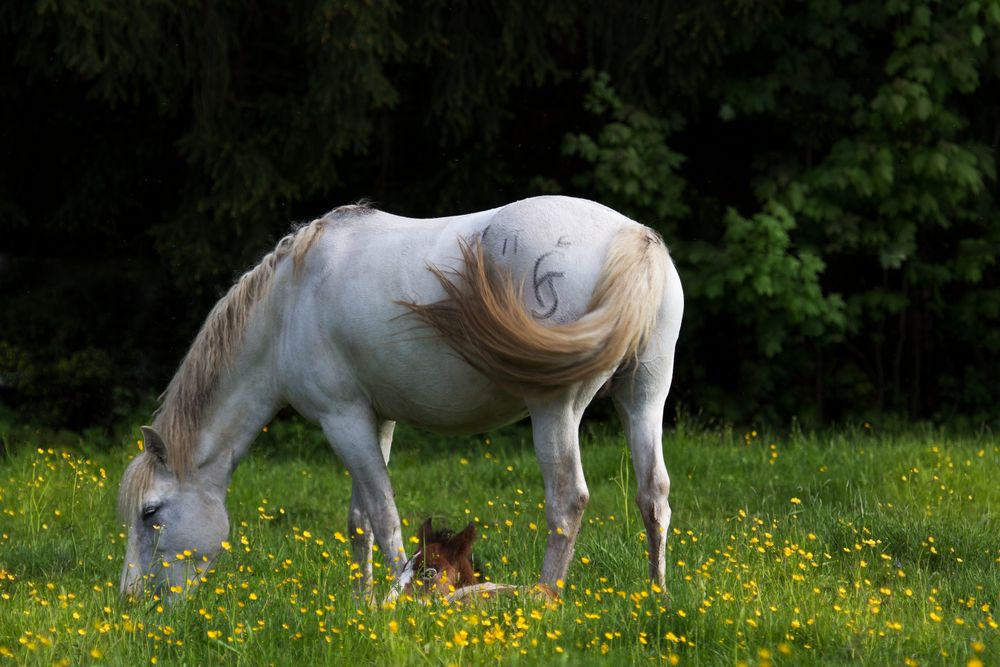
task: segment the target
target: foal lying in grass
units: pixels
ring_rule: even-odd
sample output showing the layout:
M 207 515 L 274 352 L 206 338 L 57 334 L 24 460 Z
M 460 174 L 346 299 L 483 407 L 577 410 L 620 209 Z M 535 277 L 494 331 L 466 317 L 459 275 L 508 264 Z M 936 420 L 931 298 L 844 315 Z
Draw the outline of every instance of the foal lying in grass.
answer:
M 477 535 L 475 525 L 471 522 L 461 532 L 455 533 L 447 529 L 434 529 L 430 517 L 422 525 L 418 533 L 419 549 L 406 563 L 396 585 L 400 594 L 421 600 L 438 597 L 450 602 L 468 602 L 491 599 L 503 595 L 527 595 L 540 600 L 551 601 L 559 597 L 554 590 L 543 584 L 529 587 L 483 582 L 472 563 L 472 547 Z

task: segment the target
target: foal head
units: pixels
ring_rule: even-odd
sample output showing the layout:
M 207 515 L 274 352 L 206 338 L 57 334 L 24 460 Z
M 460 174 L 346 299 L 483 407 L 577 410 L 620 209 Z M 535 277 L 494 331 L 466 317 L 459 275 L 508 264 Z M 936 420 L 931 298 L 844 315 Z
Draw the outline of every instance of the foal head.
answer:
M 446 529 L 433 530 L 432 522 L 429 517 L 422 525 L 418 533 L 419 549 L 407 563 L 400 577 L 401 594 L 421 597 L 435 594 L 447 596 L 458 589 L 478 583 L 478 578 L 472 565 L 471 556 L 472 545 L 476 538 L 476 529 L 474 524 L 470 523 L 461 532 L 455 533 Z

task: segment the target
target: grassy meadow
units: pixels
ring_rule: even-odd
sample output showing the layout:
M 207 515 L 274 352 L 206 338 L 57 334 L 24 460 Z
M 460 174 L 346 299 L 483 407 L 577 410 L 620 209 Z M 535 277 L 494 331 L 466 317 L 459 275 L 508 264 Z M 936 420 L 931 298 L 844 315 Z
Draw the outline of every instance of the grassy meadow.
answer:
M 113 511 L 118 481 L 126 461 L 137 452 L 138 429 L 109 443 L 94 437 L 36 432 L 0 425 L 0 664 L 376 664 L 399 665 L 652 663 L 722 665 L 878 664 L 883 665 L 1000 665 L 997 612 L 1000 601 L 1000 443 L 987 435 L 959 436 L 929 429 L 885 432 L 873 426 L 780 435 L 678 425 L 663 441 L 672 482 L 667 591 L 664 595 L 647 585 L 644 528 L 633 503 L 634 483 L 624 439 L 613 426 L 584 427 L 582 451 L 591 498 L 562 600 L 553 605 L 514 597 L 475 606 L 406 603 L 360 610 L 352 602 L 346 531 L 349 478 L 313 428 L 291 420 L 264 432 L 233 480 L 228 503 L 233 531 L 210 579 L 178 604 L 126 604 L 116 593 L 125 537 Z M 542 485 L 525 427 L 516 427 L 484 436 L 440 439 L 400 427 L 390 467 L 407 538 L 427 515 L 456 529 L 474 520 L 481 534 L 474 551 L 480 571 L 494 581 L 531 584 L 540 568 L 545 540 Z M 386 568 L 377 562 L 380 590 L 387 589 Z

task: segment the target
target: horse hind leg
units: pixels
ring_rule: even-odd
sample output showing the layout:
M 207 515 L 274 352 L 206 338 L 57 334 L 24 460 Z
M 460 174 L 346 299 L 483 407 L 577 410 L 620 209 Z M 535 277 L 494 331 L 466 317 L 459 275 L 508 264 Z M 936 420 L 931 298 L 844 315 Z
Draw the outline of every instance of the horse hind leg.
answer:
M 545 495 L 545 508 L 548 531 L 545 556 L 540 579 L 541 583 L 556 589 L 565 580 L 589 494 L 582 467 L 579 446 L 579 426 L 583 411 L 606 378 L 602 377 L 585 383 L 555 398 L 528 400 L 527 405 L 531 416 L 534 448 L 544 481 Z
M 658 357 L 650 361 L 640 363 L 633 369 L 625 370 L 612 382 L 612 396 L 625 430 L 637 482 L 636 502 L 644 522 L 648 542 L 650 579 L 662 588 L 665 584 L 666 542 L 671 516 L 671 509 L 668 501 L 670 481 L 663 457 L 662 442 L 662 426 L 665 402 L 672 374 L 672 354 L 668 357 Z
M 620 369 L 612 382 L 611 394 L 618 413 L 624 426 L 637 481 L 636 501 L 643 519 L 648 540 L 650 577 L 653 583 L 663 588 L 665 584 L 666 542 L 671 518 L 671 509 L 668 501 L 670 482 L 663 457 L 662 436 L 664 405 L 671 385 L 676 344 L 679 336 L 684 307 L 684 297 L 679 277 L 672 263 L 668 267 L 667 280 L 654 331 L 635 362 Z

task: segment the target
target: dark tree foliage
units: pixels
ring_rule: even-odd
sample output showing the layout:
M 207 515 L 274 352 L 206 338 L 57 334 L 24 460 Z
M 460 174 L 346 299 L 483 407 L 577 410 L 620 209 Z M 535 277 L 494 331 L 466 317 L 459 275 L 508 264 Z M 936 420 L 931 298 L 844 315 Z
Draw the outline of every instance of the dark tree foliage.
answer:
M 548 191 L 598 199 L 662 230 L 685 280 L 687 308 L 673 395 L 692 411 L 726 419 L 875 417 L 889 412 L 913 417 L 997 419 L 1000 358 L 1000 225 L 995 158 L 1000 126 L 1000 1 L 757 2 L 389 1 L 223 2 L 46 0 L 0 4 L 0 401 L 27 419 L 78 426 L 109 421 L 161 389 L 214 300 L 294 222 L 310 219 L 339 204 L 368 196 L 386 210 L 417 216 L 465 212 Z

